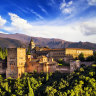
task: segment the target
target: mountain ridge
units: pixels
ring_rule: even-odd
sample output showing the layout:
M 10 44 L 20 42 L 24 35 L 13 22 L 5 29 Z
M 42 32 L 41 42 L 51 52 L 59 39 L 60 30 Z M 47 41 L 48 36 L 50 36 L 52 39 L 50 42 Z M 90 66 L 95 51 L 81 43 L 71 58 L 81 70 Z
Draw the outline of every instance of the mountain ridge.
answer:
M 20 46 L 24 46 L 23 45 L 27 47 L 29 43 L 31 38 L 33 39 L 36 44 L 36 45 L 41 47 L 41 46 L 45 47 L 43 46 L 47 46 L 51 48 L 78 48 L 91 49 L 95 50 L 96 48 L 96 44 L 95 43 L 87 42 L 72 42 L 60 39 L 50 38 L 52 39 L 48 38 L 37 37 L 33 37 L 23 34 L 15 33 L 17 34 L 6 34 L 0 33 L 0 38 L 4 38 L 3 39 L 2 43 L 3 42 L 5 42 L 4 39 L 7 39 L 9 41 L 12 39 L 14 42 L 15 45 L 15 41 L 16 43 L 17 41 Z M 4 46 L 5 43 L 3 43 L 3 46 L 0 42 L 0 45 L 2 45 L 1 47 Z M 9 45 L 11 45 L 7 43 L 6 46 Z M 1 39 L 0 40 L 1 43 Z M 17 43 L 16 44 L 17 46 Z

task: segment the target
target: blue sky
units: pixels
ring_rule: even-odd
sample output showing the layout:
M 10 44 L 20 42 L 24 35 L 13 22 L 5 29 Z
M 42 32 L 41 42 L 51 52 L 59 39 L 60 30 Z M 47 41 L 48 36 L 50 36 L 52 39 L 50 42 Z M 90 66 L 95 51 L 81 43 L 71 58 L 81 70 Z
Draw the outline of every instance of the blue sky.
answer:
M 49 38 L 57 38 L 69 41 L 78 42 L 78 41 L 82 41 L 86 42 L 87 41 L 91 42 L 96 43 L 96 0 L 0 0 L 0 33 L 12 34 L 16 33 L 25 34 L 31 36 Z

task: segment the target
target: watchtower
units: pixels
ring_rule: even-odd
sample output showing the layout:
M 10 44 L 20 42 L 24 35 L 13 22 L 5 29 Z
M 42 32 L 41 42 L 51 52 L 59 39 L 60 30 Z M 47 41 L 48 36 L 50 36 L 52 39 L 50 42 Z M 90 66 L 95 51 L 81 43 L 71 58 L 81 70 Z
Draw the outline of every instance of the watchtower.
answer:
M 8 48 L 8 52 L 7 61 L 7 67 L 6 74 L 6 78 L 10 77 L 15 78 L 20 78 L 21 76 L 25 71 L 26 55 L 26 49 L 24 48 Z

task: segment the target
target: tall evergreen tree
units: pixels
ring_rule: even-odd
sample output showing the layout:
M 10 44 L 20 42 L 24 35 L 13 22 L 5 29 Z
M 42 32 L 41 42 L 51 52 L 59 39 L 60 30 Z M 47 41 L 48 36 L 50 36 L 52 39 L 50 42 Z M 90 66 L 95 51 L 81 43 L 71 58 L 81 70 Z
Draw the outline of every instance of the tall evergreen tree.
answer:
M 34 96 L 34 93 L 32 87 L 31 89 L 30 80 L 28 76 L 28 85 L 29 91 L 28 96 Z

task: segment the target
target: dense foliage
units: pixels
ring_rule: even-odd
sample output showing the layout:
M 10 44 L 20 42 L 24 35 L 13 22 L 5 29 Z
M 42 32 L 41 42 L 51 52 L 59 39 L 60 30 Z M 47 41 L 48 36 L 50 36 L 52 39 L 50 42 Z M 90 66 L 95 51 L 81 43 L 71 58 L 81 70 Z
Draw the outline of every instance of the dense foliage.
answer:
M 84 61 L 85 60 L 84 55 L 83 53 L 80 53 L 78 57 L 78 58 L 80 61 Z
M 62 59 L 58 59 L 60 60 L 57 60 L 59 66 L 70 66 L 70 64 L 66 62 Z
M 93 56 L 94 58 L 95 64 L 96 62 L 96 51 L 95 51 Z
M 28 74 L 29 73 L 25 73 L 22 77 L 21 79 L 11 79 L 13 78 L 4 79 L 1 75 L 0 78 L 0 96 L 96 96 L 96 66 L 94 63 L 94 65 L 87 67 L 82 67 L 74 72 L 75 73 L 67 74 L 63 74 L 58 72 L 52 73 L 45 73 L 47 74 L 40 72 L 42 73 L 36 73 L 36 72 Z
M 81 61 L 85 61 L 86 63 L 86 61 L 90 62 L 91 61 L 95 61 L 96 64 L 96 52 L 94 52 L 93 55 L 89 56 L 86 58 L 84 58 L 84 54 L 82 53 L 79 54 L 78 58 L 75 59 L 79 59 Z
M 7 49 L 5 47 L 4 49 L 0 48 L 0 59 L 4 59 L 3 60 L 7 57 Z

